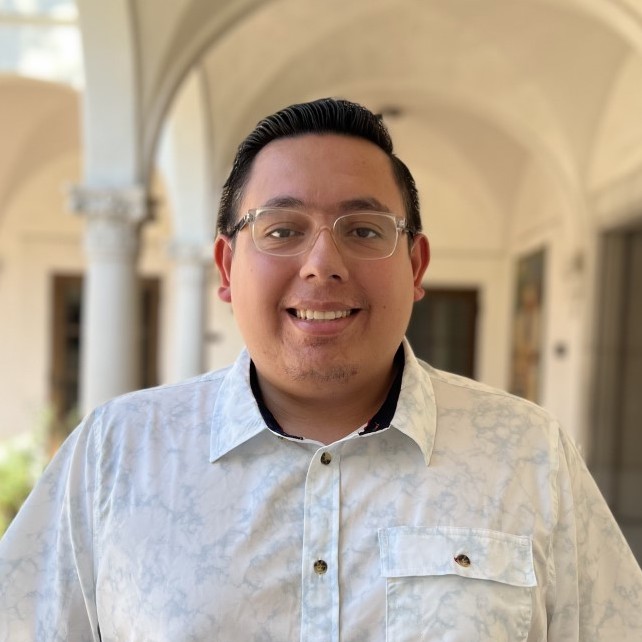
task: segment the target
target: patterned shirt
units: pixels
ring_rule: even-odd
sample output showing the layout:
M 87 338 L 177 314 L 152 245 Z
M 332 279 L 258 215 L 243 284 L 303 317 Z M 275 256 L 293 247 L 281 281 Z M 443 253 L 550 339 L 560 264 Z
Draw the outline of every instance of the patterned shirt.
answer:
M 460 377 L 440 372 L 417 360 L 404 341 L 405 362 L 396 411 L 388 428 L 363 434 L 363 428 L 330 446 L 269 431 L 250 386 L 250 356 L 244 351 L 233 366 L 180 384 L 128 394 L 95 410 L 67 440 L 0 544 L 0 640 L 14 642 L 154 641 L 359 642 L 540 642 L 639 642 L 642 638 L 642 573 L 573 444 L 545 411 L 527 402 Z

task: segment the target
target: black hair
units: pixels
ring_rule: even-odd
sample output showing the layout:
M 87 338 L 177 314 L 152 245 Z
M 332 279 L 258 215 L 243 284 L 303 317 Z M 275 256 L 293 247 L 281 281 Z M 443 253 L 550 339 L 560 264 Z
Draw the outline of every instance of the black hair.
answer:
M 359 104 L 342 99 L 324 98 L 310 102 L 292 105 L 260 121 L 255 128 L 239 146 L 228 178 L 223 187 L 218 213 L 217 230 L 224 234 L 231 235 L 238 213 L 238 209 L 255 157 L 268 144 L 277 139 L 308 134 L 340 134 L 364 139 L 371 142 L 385 152 L 391 162 L 394 178 L 401 192 L 410 234 L 419 232 L 421 228 L 418 194 L 414 179 L 406 165 L 394 154 L 392 139 L 382 118 Z

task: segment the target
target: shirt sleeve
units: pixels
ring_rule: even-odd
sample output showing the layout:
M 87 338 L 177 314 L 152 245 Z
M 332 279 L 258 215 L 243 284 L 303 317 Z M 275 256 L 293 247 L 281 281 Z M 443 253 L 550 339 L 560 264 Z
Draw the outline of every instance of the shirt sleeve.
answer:
M 547 597 L 549 618 L 548 640 L 554 642 L 639 642 L 642 638 L 642 572 L 582 458 L 567 436 L 561 433 L 559 447 L 559 465 L 557 481 L 558 520 L 552 543 L 549 571 L 552 589 Z
M 96 642 L 100 641 L 95 604 L 93 538 L 93 504 L 96 456 L 95 442 L 89 421 L 75 430 L 63 445 L 48 467 L 0 542 L 0 642 Z

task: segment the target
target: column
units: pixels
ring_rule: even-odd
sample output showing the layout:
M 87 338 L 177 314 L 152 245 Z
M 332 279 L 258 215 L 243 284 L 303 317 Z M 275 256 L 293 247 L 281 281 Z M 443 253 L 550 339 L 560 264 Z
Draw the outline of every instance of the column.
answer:
M 173 326 L 171 351 L 172 355 L 169 376 L 171 382 L 195 376 L 203 372 L 204 366 L 205 299 L 205 259 L 211 260 L 211 256 L 207 256 L 203 245 L 196 242 L 175 240 L 170 247 L 170 255 L 174 260 L 173 291 Z
M 83 414 L 116 395 L 136 389 L 140 381 L 140 362 L 139 323 L 140 304 L 138 279 L 136 268 L 139 246 L 139 229 L 147 214 L 146 192 L 140 187 L 125 189 L 98 189 L 85 186 L 74 186 L 70 195 L 70 209 L 86 216 L 85 248 L 87 264 L 84 282 L 81 346 L 80 403 Z

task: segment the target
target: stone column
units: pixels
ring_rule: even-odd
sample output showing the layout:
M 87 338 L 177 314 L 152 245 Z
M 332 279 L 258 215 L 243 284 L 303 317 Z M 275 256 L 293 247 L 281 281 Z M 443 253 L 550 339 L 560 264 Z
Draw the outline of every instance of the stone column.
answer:
M 195 376 L 203 372 L 204 366 L 205 300 L 205 261 L 211 258 L 206 259 L 206 252 L 202 244 L 177 240 L 172 243 L 169 249 L 170 256 L 174 259 L 173 292 L 173 326 L 171 351 L 172 355 L 169 376 L 171 382 Z
M 86 216 L 85 249 L 87 261 L 83 293 L 83 316 L 82 320 L 80 393 L 81 411 L 85 413 L 114 396 L 136 389 L 140 384 L 140 360 L 139 325 L 140 303 L 138 278 L 136 269 L 139 247 L 139 229 L 147 214 L 147 203 L 145 191 L 138 187 L 127 189 L 98 189 L 85 186 L 74 186 L 70 195 L 70 209 Z

